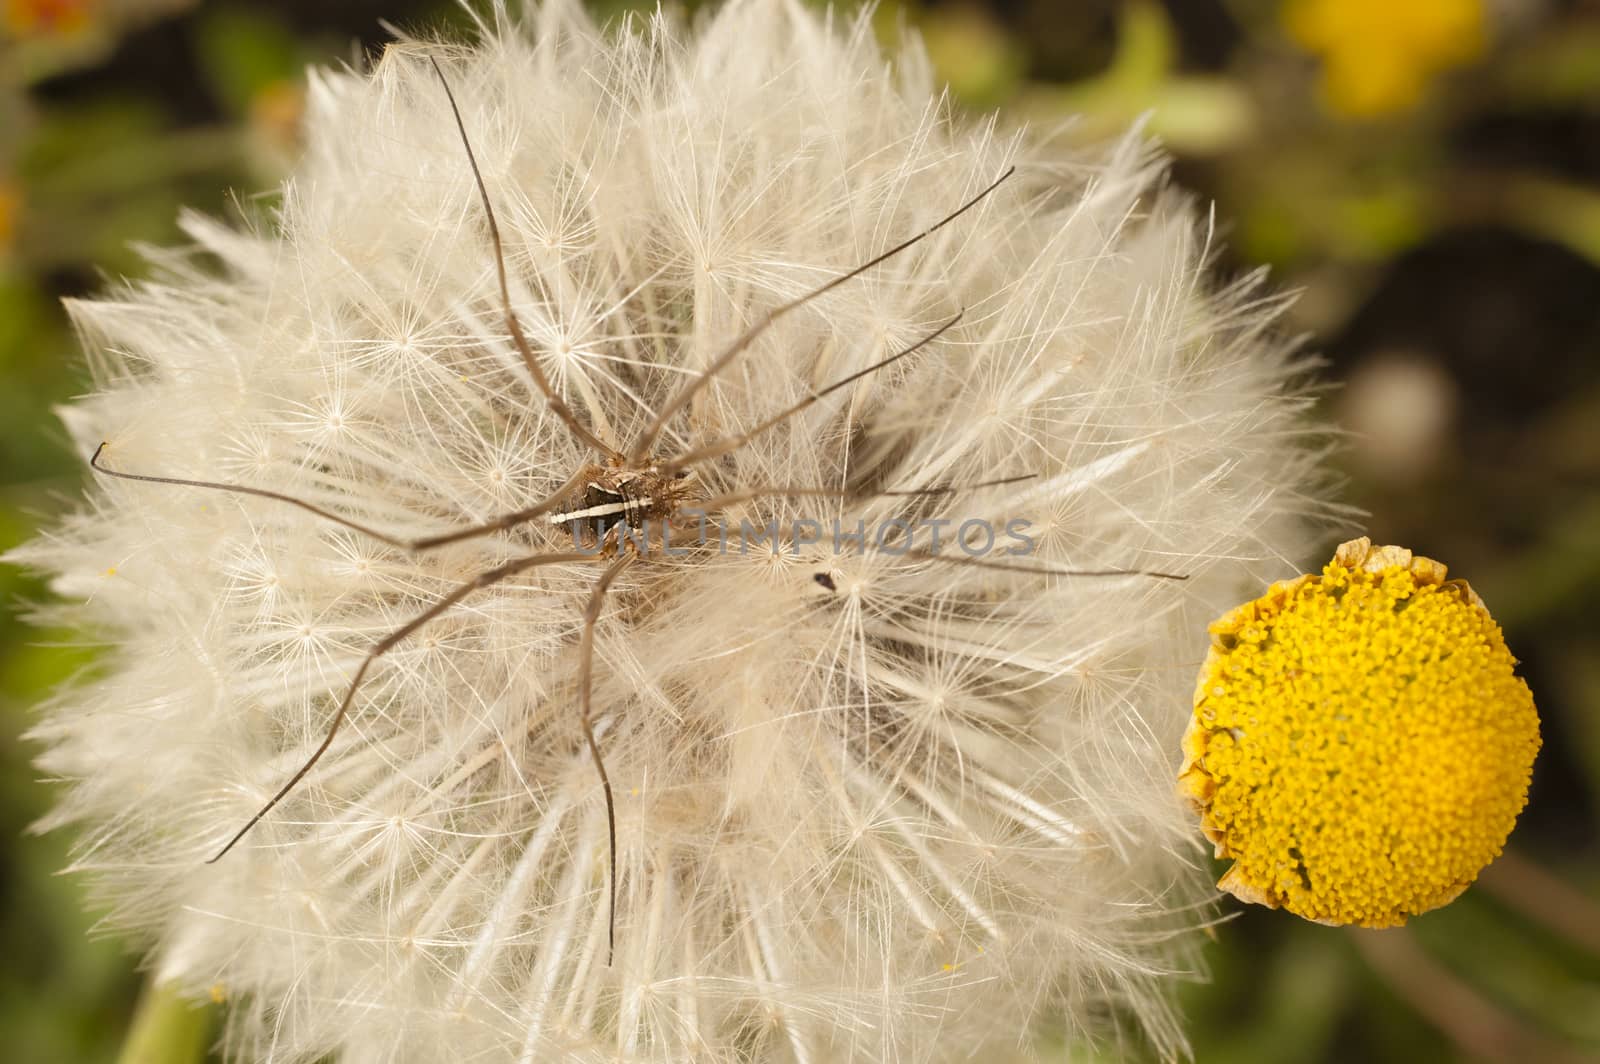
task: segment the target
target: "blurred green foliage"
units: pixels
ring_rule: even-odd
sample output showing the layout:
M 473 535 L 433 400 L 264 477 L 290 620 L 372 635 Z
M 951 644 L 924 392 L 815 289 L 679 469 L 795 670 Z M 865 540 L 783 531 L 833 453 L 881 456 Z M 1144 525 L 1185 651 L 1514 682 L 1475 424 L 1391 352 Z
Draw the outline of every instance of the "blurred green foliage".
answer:
M 1223 271 L 1271 265 L 1277 284 L 1305 290 L 1286 323 L 1326 353 L 1331 389 L 1325 410 L 1353 433 L 1340 461 L 1370 534 L 1444 560 L 1485 595 L 1521 657 L 1544 716 L 1545 746 L 1513 851 L 1457 904 L 1385 934 L 1341 932 L 1228 902 L 1208 955 L 1212 977 L 1183 991 L 1200 1061 L 1472 1060 L 1555 1061 L 1600 1058 L 1600 346 L 1600 6 L 1584 0 L 1430 0 L 1418 4 L 1281 0 L 909 0 L 882 5 L 875 18 L 886 42 L 914 27 L 962 105 L 1052 127 L 1075 115 L 1072 136 L 1099 139 L 1142 119 L 1173 153 L 1177 174 L 1230 224 Z M 50 415 L 86 378 L 59 301 L 143 270 L 135 245 L 173 243 L 180 205 L 227 216 L 230 195 L 269 189 L 293 161 L 301 74 L 305 64 L 350 61 L 382 44 L 380 17 L 407 27 L 459 31 L 462 10 L 442 2 L 0 0 L 0 456 L 0 551 L 23 541 L 76 494 L 83 468 Z M 13 567 L 0 572 L 0 930 L 13 958 L 0 975 L 0 1029 L 9 1059 L 25 1061 L 198 1060 L 211 1018 L 159 992 L 141 1000 L 132 945 L 95 931 L 93 911 L 67 867 L 69 837 L 27 833 L 52 800 L 21 734 L 58 681 L 93 662 L 73 634 L 26 628 L 21 617 L 47 590 Z M 593 0 L 603 18 L 647 8 L 631 0 Z

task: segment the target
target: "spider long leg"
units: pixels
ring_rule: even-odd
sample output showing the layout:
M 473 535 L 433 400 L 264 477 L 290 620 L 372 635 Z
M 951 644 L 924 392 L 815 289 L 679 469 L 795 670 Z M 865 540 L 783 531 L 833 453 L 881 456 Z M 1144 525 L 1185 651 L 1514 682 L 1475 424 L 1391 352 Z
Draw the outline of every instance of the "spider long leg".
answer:
M 1014 165 L 968 201 L 924 230 L 865 262 L 788 302 L 768 311 L 712 360 L 708 367 L 667 401 L 628 453 L 628 464 L 635 467 L 644 461 L 668 421 L 681 410 L 723 370 L 777 320 L 913 246 L 967 212 L 988 196 L 1015 172 Z
M 432 536 L 412 540 L 400 539 L 285 493 L 233 483 L 130 473 L 111 469 L 100 463 L 100 457 L 108 443 L 102 442 L 91 457 L 89 464 L 96 472 L 119 479 L 191 487 L 264 498 L 289 504 L 329 521 L 399 549 L 421 551 L 509 529 L 557 509 L 583 481 L 585 470 L 581 468 L 559 487 L 532 506 L 498 516 L 484 523 Z
M 594 584 L 584 612 L 579 647 L 579 692 L 580 718 L 587 745 L 601 780 L 606 809 L 609 850 L 608 948 L 607 963 L 609 968 L 614 955 L 616 915 L 617 871 L 618 862 L 615 808 L 612 788 L 593 729 L 592 714 L 592 682 L 594 630 L 607 592 L 616 578 L 633 560 L 633 555 L 624 552 L 604 571 Z
M 944 485 L 922 489 L 894 490 L 860 493 L 845 489 L 819 488 L 790 488 L 752 489 L 711 498 L 693 507 L 686 507 L 684 512 L 709 514 L 729 505 L 768 495 L 798 497 L 829 497 L 859 499 L 879 497 L 906 497 L 947 495 L 963 491 L 1018 482 L 1033 478 L 1030 474 L 962 485 Z M 892 556 L 1008 572 L 1075 577 L 1143 576 L 1155 579 L 1181 581 L 1189 579 L 1188 575 L 1141 569 L 1078 570 L 1027 562 L 998 561 L 967 555 L 949 555 L 909 546 L 901 550 L 882 549 L 874 552 Z M 729 529 L 728 534 L 743 541 L 743 536 L 737 531 Z M 819 582 L 833 590 L 819 575 Z
M 347 715 L 357 692 L 361 687 L 372 664 L 401 641 L 475 592 L 492 586 L 520 572 L 539 566 L 594 560 L 591 554 L 569 552 L 526 556 L 483 571 L 471 580 L 462 584 L 409 621 L 392 631 L 375 645 L 361 662 L 341 701 L 327 733 L 320 744 L 288 781 L 206 863 L 215 863 L 230 850 L 306 776 L 330 747 Z
M 982 557 L 936 553 L 926 549 L 909 547 L 903 550 L 879 549 L 866 552 L 892 557 L 964 566 L 995 571 L 1054 576 L 1091 578 L 1125 576 L 1141 576 L 1159 580 L 1186 581 L 1189 575 L 1142 569 L 1116 569 L 1080 570 L 1024 562 L 998 561 Z M 828 590 L 837 590 L 831 578 L 819 572 L 814 579 Z M 730 530 L 729 535 L 742 541 L 744 537 L 736 530 Z M 770 544 L 760 541 L 762 547 Z
M 999 571 L 1072 577 L 1142 576 L 1161 580 L 1182 581 L 1189 579 L 1188 575 L 1141 569 L 1074 570 L 1045 565 L 1022 562 L 999 561 L 966 555 L 949 555 L 918 548 L 909 548 L 903 552 L 884 551 L 894 556 L 949 564 L 968 565 L 973 567 Z
M 964 312 L 957 314 L 926 336 L 891 356 L 847 376 L 808 396 L 745 432 L 716 440 L 657 464 L 661 473 L 666 474 L 701 461 L 712 459 L 737 449 L 758 435 L 801 412 L 830 394 L 915 352 L 935 340 L 959 322 L 963 316 Z
M 1035 473 L 957 485 L 939 485 L 915 489 L 897 489 L 863 492 L 856 489 L 844 488 L 790 486 L 763 486 L 715 496 L 682 509 L 687 513 L 711 513 L 737 503 L 768 496 L 861 499 L 884 497 L 936 497 L 1034 479 Z
M 269 499 L 284 502 L 317 516 L 392 546 L 405 549 L 411 546 L 407 541 L 395 538 L 356 521 L 346 518 L 293 496 L 265 489 L 229 483 L 124 472 L 108 468 L 100 463 L 100 458 L 108 443 L 102 440 L 89 460 L 90 467 L 100 474 L 126 480 L 200 488 Z
M 587 472 L 586 468 L 580 468 L 559 487 L 532 506 L 499 516 L 484 523 L 410 542 L 407 546 L 413 550 L 426 550 L 512 528 L 558 509 L 582 483 Z
M 436 58 L 428 57 L 443 87 L 453 115 L 486 218 L 495 258 L 498 283 L 507 329 L 535 385 L 558 417 L 575 437 L 613 462 L 620 462 L 623 456 L 619 451 L 603 442 L 580 421 L 573 410 L 554 389 L 537 360 L 511 305 L 506 264 L 501 234 L 488 192 L 475 157 L 456 98 Z

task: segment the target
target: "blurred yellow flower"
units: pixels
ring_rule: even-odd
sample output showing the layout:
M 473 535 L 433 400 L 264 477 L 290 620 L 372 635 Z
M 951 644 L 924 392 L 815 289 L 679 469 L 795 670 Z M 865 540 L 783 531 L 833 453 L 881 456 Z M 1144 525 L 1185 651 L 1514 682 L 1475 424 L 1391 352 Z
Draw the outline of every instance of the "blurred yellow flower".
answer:
M 1291 37 L 1306 50 L 1323 58 L 1323 94 L 1332 110 L 1354 117 L 1372 117 L 1406 110 L 1419 100 L 1429 80 L 1444 70 L 1470 62 L 1484 52 L 1488 32 L 1483 0 L 1286 0 L 1280 16 Z
M 78 32 L 89 24 L 91 10 L 95 4 L 95 0 L 5 0 L 5 27 L 11 34 L 21 37 L 53 34 L 62 35 Z
M 1199 678 L 1180 780 L 1218 854 L 1235 862 L 1217 885 L 1243 899 L 1333 925 L 1390 926 L 1453 900 L 1499 852 L 1523 806 L 1540 738 L 1535 705 L 1495 622 L 1465 581 L 1446 581 L 1446 567 L 1399 547 L 1378 547 L 1365 538 L 1343 544 L 1321 573 L 1272 584 L 1264 596 L 1230 612 L 1209 626 L 1214 642 Z

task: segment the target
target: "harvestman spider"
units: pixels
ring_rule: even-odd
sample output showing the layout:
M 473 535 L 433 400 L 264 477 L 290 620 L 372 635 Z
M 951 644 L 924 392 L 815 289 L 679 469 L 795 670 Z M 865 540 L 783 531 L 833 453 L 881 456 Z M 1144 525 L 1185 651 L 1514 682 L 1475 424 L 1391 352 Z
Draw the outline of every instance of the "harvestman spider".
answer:
M 594 631 L 606 594 L 619 575 L 647 552 L 647 539 L 627 537 L 626 530 L 652 520 L 669 524 L 695 495 L 692 466 L 730 453 L 832 393 L 921 349 L 956 325 L 959 313 L 910 346 L 810 394 L 750 429 L 721 437 L 662 460 L 651 453 L 667 424 L 777 320 L 919 243 L 980 203 L 1014 173 L 1014 166 L 970 199 L 926 229 L 823 284 L 763 314 L 657 411 L 645 430 L 627 452 L 610 446 L 586 426 L 548 380 L 512 308 L 503 245 L 497 220 L 454 94 L 436 59 L 429 57 L 452 111 L 483 210 L 495 259 L 498 291 L 507 331 L 540 395 L 572 436 L 601 457 L 601 463 L 584 465 L 551 494 L 530 506 L 470 527 L 417 540 L 402 540 L 287 494 L 238 484 L 131 473 L 108 468 L 99 461 L 108 443 L 102 442 L 90 458 L 90 466 L 101 474 L 122 479 L 208 489 L 281 501 L 394 547 L 414 553 L 507 530 L 543 517 L 549 525 L 568 525 L 578 551 L 531 554 L 482 571 L 379 640 L 365 655 L 348 685 L 322 741 L 286 783 L 205 863 L 214 863 L 227 853 L 310 772 L 333 743 L 373 663 L 409 636 L 473 594 L 535 567 L 599 560 L 608 562 L 592 585 L 583 614 L 578 645 L 578 705 L 583 735 L 604 792 L 609 844 L 608 957 L 614 948 L 617 865 L 616 819 L 613 791 L 594 731 L 591 708 Z M 744 490 L 697 501 L 696 514 L 706 514 L 762 496 L 815 497 L 930 496 L 1030 479 L 1025 475 L 967 485 L 861 493 L 840 489 L 778 486 Z M 941 554 L 907 547 L 895 556 L 1019 572 L 1069 576 L 1142 575 L 1165 579 L 1185 579 L 1181 575 L 1139 570 L 1072 570 Z M 832 590 L 831 580 L 818 573 L 817 582 Z

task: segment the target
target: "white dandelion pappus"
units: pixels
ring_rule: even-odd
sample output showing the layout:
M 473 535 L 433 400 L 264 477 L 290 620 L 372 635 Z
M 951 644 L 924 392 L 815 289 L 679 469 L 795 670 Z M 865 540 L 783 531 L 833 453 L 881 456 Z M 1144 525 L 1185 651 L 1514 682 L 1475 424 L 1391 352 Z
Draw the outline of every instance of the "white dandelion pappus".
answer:
M 1045 1016 L 1088 1038 L 1132 1016 L 1163 1049 L 1180 1044 L 1162 982 L 1190 964 L 1182 937 L 1205 885 L 1171 781 L 1204 616 L 1303 544 L 1314 454 L 1302 442 L 1290 357 L 1267 336 L 1272 304 L 1202 285 L 1203 249 L 1184 201 L 1159 187 L 1160 161 L 1134 137 L 1093 158 L 950 120 L 915 49 L 886 64 L 862 19 L 837 26 L 780 0 L 734 4 L 690 33 L 663 17 L 603 35 L 574 4 L 546 3 L 517 25 L 506 14 L 446 64 L 504 237 L 512 307 L 570 420 L 545 403 L 506 328 L 477 192 L 424 47 L 393 47 L 372 73 L 315 77 L 306 158 L 271 233 L 241 234 L 188 218 L 195 253 L 160 255 L 161 279 L 76 308 L 102 389 L 66 415 L 85 450 L 108 438 L 116 468 L 281 491 L 405 542 L 491 519 L 548 496 L 594 459 L 573 422 L 603 442 L 684 454 L 750 431 L 841 380 L 851 381 L 696 469 L 708 498 L 777 485 L 819 485 L 831 494 L 739 499 L 751 521 L 1029 518 L 1041 571 L 1019 572 L 813 544 L 631 564 L 601 599 L 590 563 L 542 566 L 483 588 L 400 642 L 365 676 L 344 728 L 313 770 L 224 862 L 201 865 L 315 750 L 369 650 L 481 572 L 551 547 L 550 529 L 525 525 L 410 555 L 276 501 L 144 484 L 105 483 L 89 511 L 22 552 L 114 647 L 103 673 L 63 693 L 42 728 L 48 768 L 72 784 L 55 821 L 84 825 L 79 859 L 123 925 L 146 934 L 163 977 L 231 989 L 230 1048 L 247 1060 L 918 1060 L 962 1057 L 1020 1040 Z M 1017 162 L 1017 176 L 952 225 L 770 325 L 724 371 L 704 377 L 730 342 L 773 310 L 929 226 Z M 606 813 L 577 705 L 583 631 L 592 639 L 592 720 L 616 794 L 616 876 L 609 876 Z M 1133 569 L 1190 574 L 1190 581 L 1059 576 L 1061 569 Z M 1036 478 L 971 492 L 890 492 L 990 482 L 1021 470 Z M 865 373 L 963 311 L 962 321 L 907 357 Z M 609 889 L 616 889 L 616 955 L 608 968 Z
M 668 399 L 627 452 L 594 436 L 549 383 L 511 305 L 503 246 L 493 209 L 475 162 L 458 107 L 436 59 L 428 57 L 442 83 L 464 145 L 491 236 L 500 302 L 507 331 L 538 393 L 579 445 L 597 451 L 605 464 L 585 464 L 540 501 L 467 528 L 411 540 L 401 540 L 284 493 L 244 485 L 128 472 L 108 468 L 100 461 L 108 444 L 102 441 L 88 461 L 94 471 L 116 479 L 202 489 L 281 502 L 389 546 L 413 552 L 429 550 L 538 522 L 569 527 L 575 551 L 526 554 L 479 572 L 377 641 L 361 660 L 335 711 L 326 735 L 295 772 L 206 863 L 219 861 L 305 777 L 333 744 L 371 666 L 401 642 L 472 595 L 539 566 L 576 564 L 591 560 L 608 562 L 590 589 L 578 643 L 577 698 L 585 744 L 594 763 L 605 799 L 611 892 L 608 898 L 607 965 L 615 944 L 616 835 L 614 797 L 592 725 L 591 708 L 594 627 L 608 590 L 628 564 L 653 555 L 671 556 L 670 533 L 693 494 L 694 466 L 734 451 L 845 386 L 917 352 L 960 320 L 960 313 L 917 342 L 876 363 L 811 393 L 750 429 L 738 431 L 665 458 L 652 458 L 651 447 L 675 414 L 777 320 L 922 241 L 976 205 L 1014 172 L 1014 168 L 933 226 L 814 289 L 767 312 Z M 864 494 L 844 488 L 770 486 L 731 492 L 698 502 L 697 516 L 720 516 L 730 506 L 768 496 L 827 497 L 859 502 Z M 1133 571 L 1081 572 L 948 555 L 904 545 L 893 553 L 948 564 L 964 564 L 1004 571 L 1073 576 L 1134 575 Z M 867 493 L 887 497 L 945 496 L 961 489 L 949 485 Z M 972 487 L 997 486 L 1031 478 L 1015 477 L 980 483 Z M 835 590 L 830 577 L 817 574 L 824 587 Z M 1139 573 L 1169 579 L 1183 579 L 1175 574 Z

